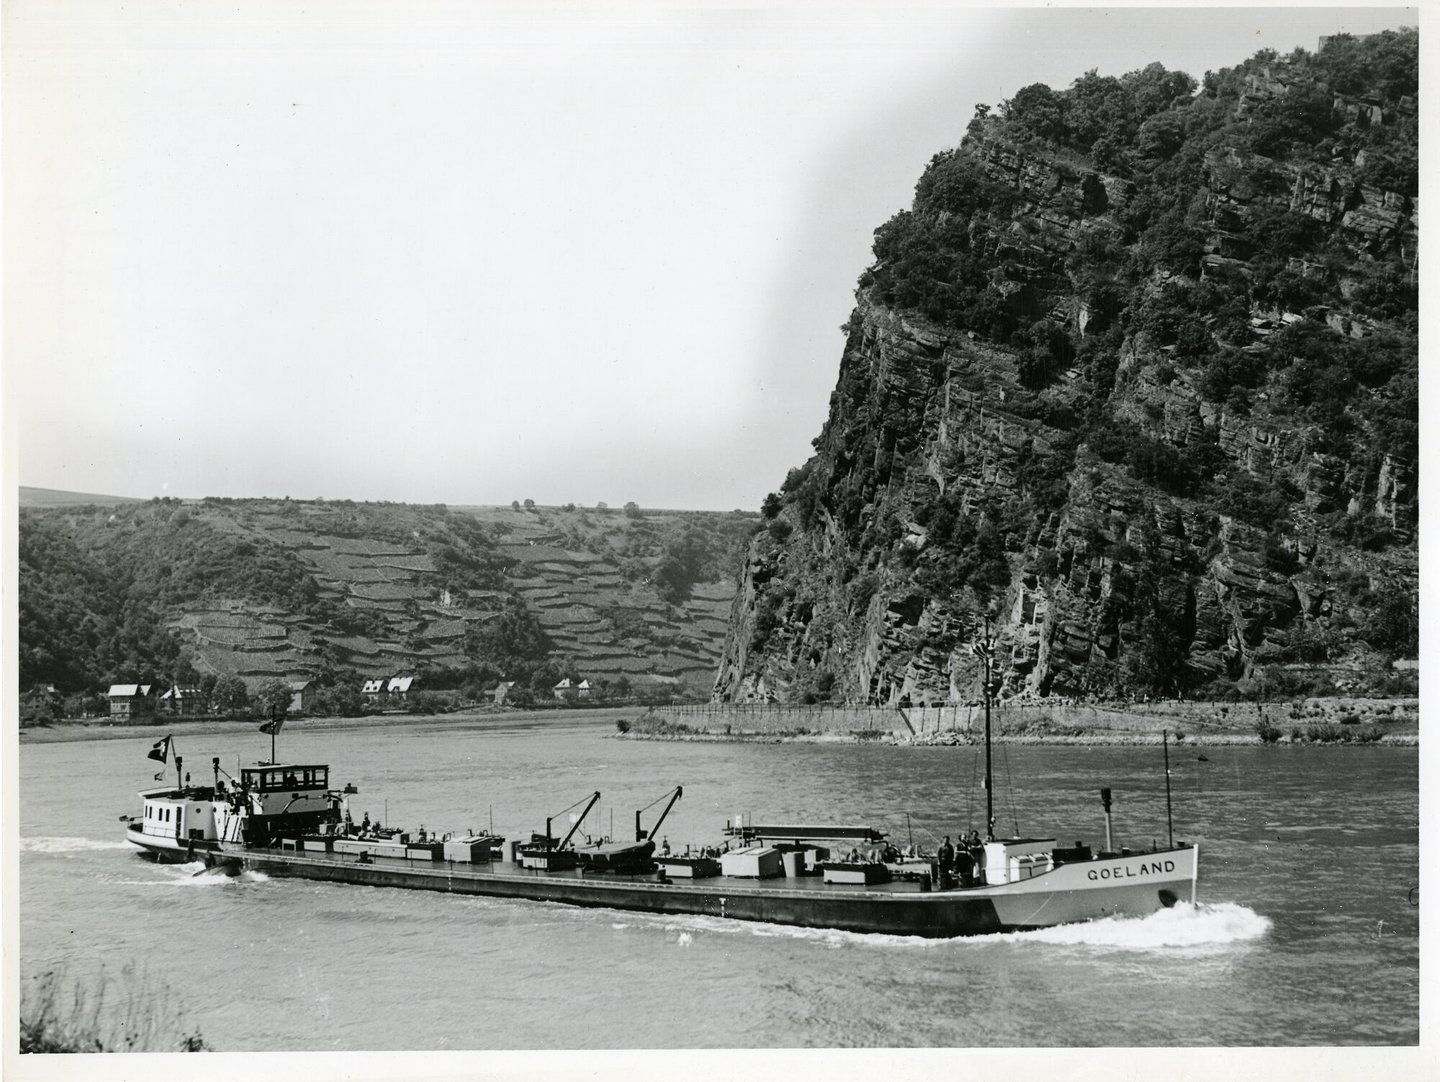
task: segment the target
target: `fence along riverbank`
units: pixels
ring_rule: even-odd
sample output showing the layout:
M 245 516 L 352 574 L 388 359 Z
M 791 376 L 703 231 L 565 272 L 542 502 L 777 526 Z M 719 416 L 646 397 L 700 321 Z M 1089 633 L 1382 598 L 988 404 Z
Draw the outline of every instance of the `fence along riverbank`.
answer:
M 1013 737 L 1037 736 L 1099 737 L 1108 734 L 1131 738 L 1153 735 L 1158 742 L 1161 729 L 1202 737 L 1207 735 L 1254 738 L 1257 723 L 1265 722 L 1281 727 L 1351 718 L 1370 723 L 1381 722 L 1396 735 L 1410 735 L 1418 730 L 1418 699 L 1335 698 L 1268 703 L 1172 701 L 1116 705 L 1063 702 L 1015 702 L 996 705 L 993 720 L 997 735 Z M 640 731 L 647 729 L 646 718 L 713 735 L 792 735 L 807 734 L 910 738 L 951 733 L 966 737 L 978 736 L 983 729 L 984 705 L 978 702 L 906 707 L 827 704 L 717 703 L 681 705 L 657 709 L 636 723 Z

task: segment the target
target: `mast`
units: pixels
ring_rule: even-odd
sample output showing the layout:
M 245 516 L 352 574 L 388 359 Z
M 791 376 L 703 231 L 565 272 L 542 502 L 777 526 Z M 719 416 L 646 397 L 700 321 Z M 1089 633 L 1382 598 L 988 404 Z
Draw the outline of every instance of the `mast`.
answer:
M 1167 825 L 1169 836 L 1169 847 L 1174 849 L 1170 771 L 1168 757 L 1168 730 L 1162 729 L 1162 745 L 1164 756 L 1166 791 Z
M 992 652 L 988 614 L 985 620 L 985 636 L 981 653 L 984 663 L 985 745 L 985 778 L 987 841 L 994 841 L 993 781 L 991 723 L 991 674 Z

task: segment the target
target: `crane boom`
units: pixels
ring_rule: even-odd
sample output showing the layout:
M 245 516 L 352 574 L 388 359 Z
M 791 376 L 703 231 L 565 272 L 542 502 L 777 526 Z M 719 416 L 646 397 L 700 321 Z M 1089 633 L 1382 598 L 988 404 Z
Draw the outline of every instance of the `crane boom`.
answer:
M 644 809 L 636 810 L 635 840 L 639 842 L 651 838 L 658 832 L 665 819 L 674 805 L 683 794 L 683 787 L 677 785 L 674 790 L 662 795 Z M 671 798 L 660 814 L 654 825 L 648 833 L 641 829 L 640 818 L 643 811 L 664 800 L 667 795 Z
M 595 791 L 565 836 L 559 844 L 556 849 L 564 849 L 589 812 L 599 800 L 601 796 L 600 791 Z

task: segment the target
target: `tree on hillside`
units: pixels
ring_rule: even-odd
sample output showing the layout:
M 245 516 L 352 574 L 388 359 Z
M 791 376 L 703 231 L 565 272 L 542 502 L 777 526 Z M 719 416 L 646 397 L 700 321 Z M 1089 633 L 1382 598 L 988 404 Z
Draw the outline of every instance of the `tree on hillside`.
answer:
M 545 661 L 540 664 L 533 670 L 529 682 L 529 689 L 541 700 L 553 697 L 553 688 L 563 677 L 562 669 L 553 662 Z
M 292 699 L 292 694 L 286 681 L 278 679 L 269 681 L 260 688 L 256 694 L 254 701 L 257 712 L 265 716 L 287 713 Z
M 687 528 L 682 534 L 669 542 L 661 562 L 654 575 L 654 582 L 662 598 L 672 604 L 679 604 L 690 597 L 693 585 L 702 578 L 705 566 L 710 554 L 705 536 L 693 528 Z
M 643 517 L 639 505 L 633 501 L 629 501 L 624 504 L 623 511 L 626 517 L 633 519 L 638 519 Z
M 508 675 L 520 668 L 528 669 L 544 658 L 551 648 L 551 641 L 536 617 L 519 598 L 512 598 L 501 613 L 483 626 L 469 628 L 465 634 L 466 654 L 478 664 L 492 666 Z
M 234 716 L 244 712 L 248 704 L 249 697 L 247 688 L 243 680 L 233 675 L 219 677 L 214 687 L 213 700 L 214 709 L 219 713 Z

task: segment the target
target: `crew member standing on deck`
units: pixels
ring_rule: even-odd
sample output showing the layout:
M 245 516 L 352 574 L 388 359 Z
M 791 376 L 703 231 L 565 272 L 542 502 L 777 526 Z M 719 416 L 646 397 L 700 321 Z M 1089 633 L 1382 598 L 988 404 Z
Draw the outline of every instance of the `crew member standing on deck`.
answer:
M 955 851 L 948 834 L 939 848 L 937 856 L 938 866 L 938 879 L 942 890 L 948 888 L 955 857 Z
M 961 834 L 961 843 L 956 852 L 956 873 L 959 886 L 968 886 L 973 885 L 974 860 L 964 844 L 964 838 Z
M 984 857 L 985 853 L 983 844 L 977 831 L 972 830 L 966 843 L 966 847 L 969 853 L 972 863 L 972 874 L 977 885 L 982 882 L 982 872 L 984 865 Z

